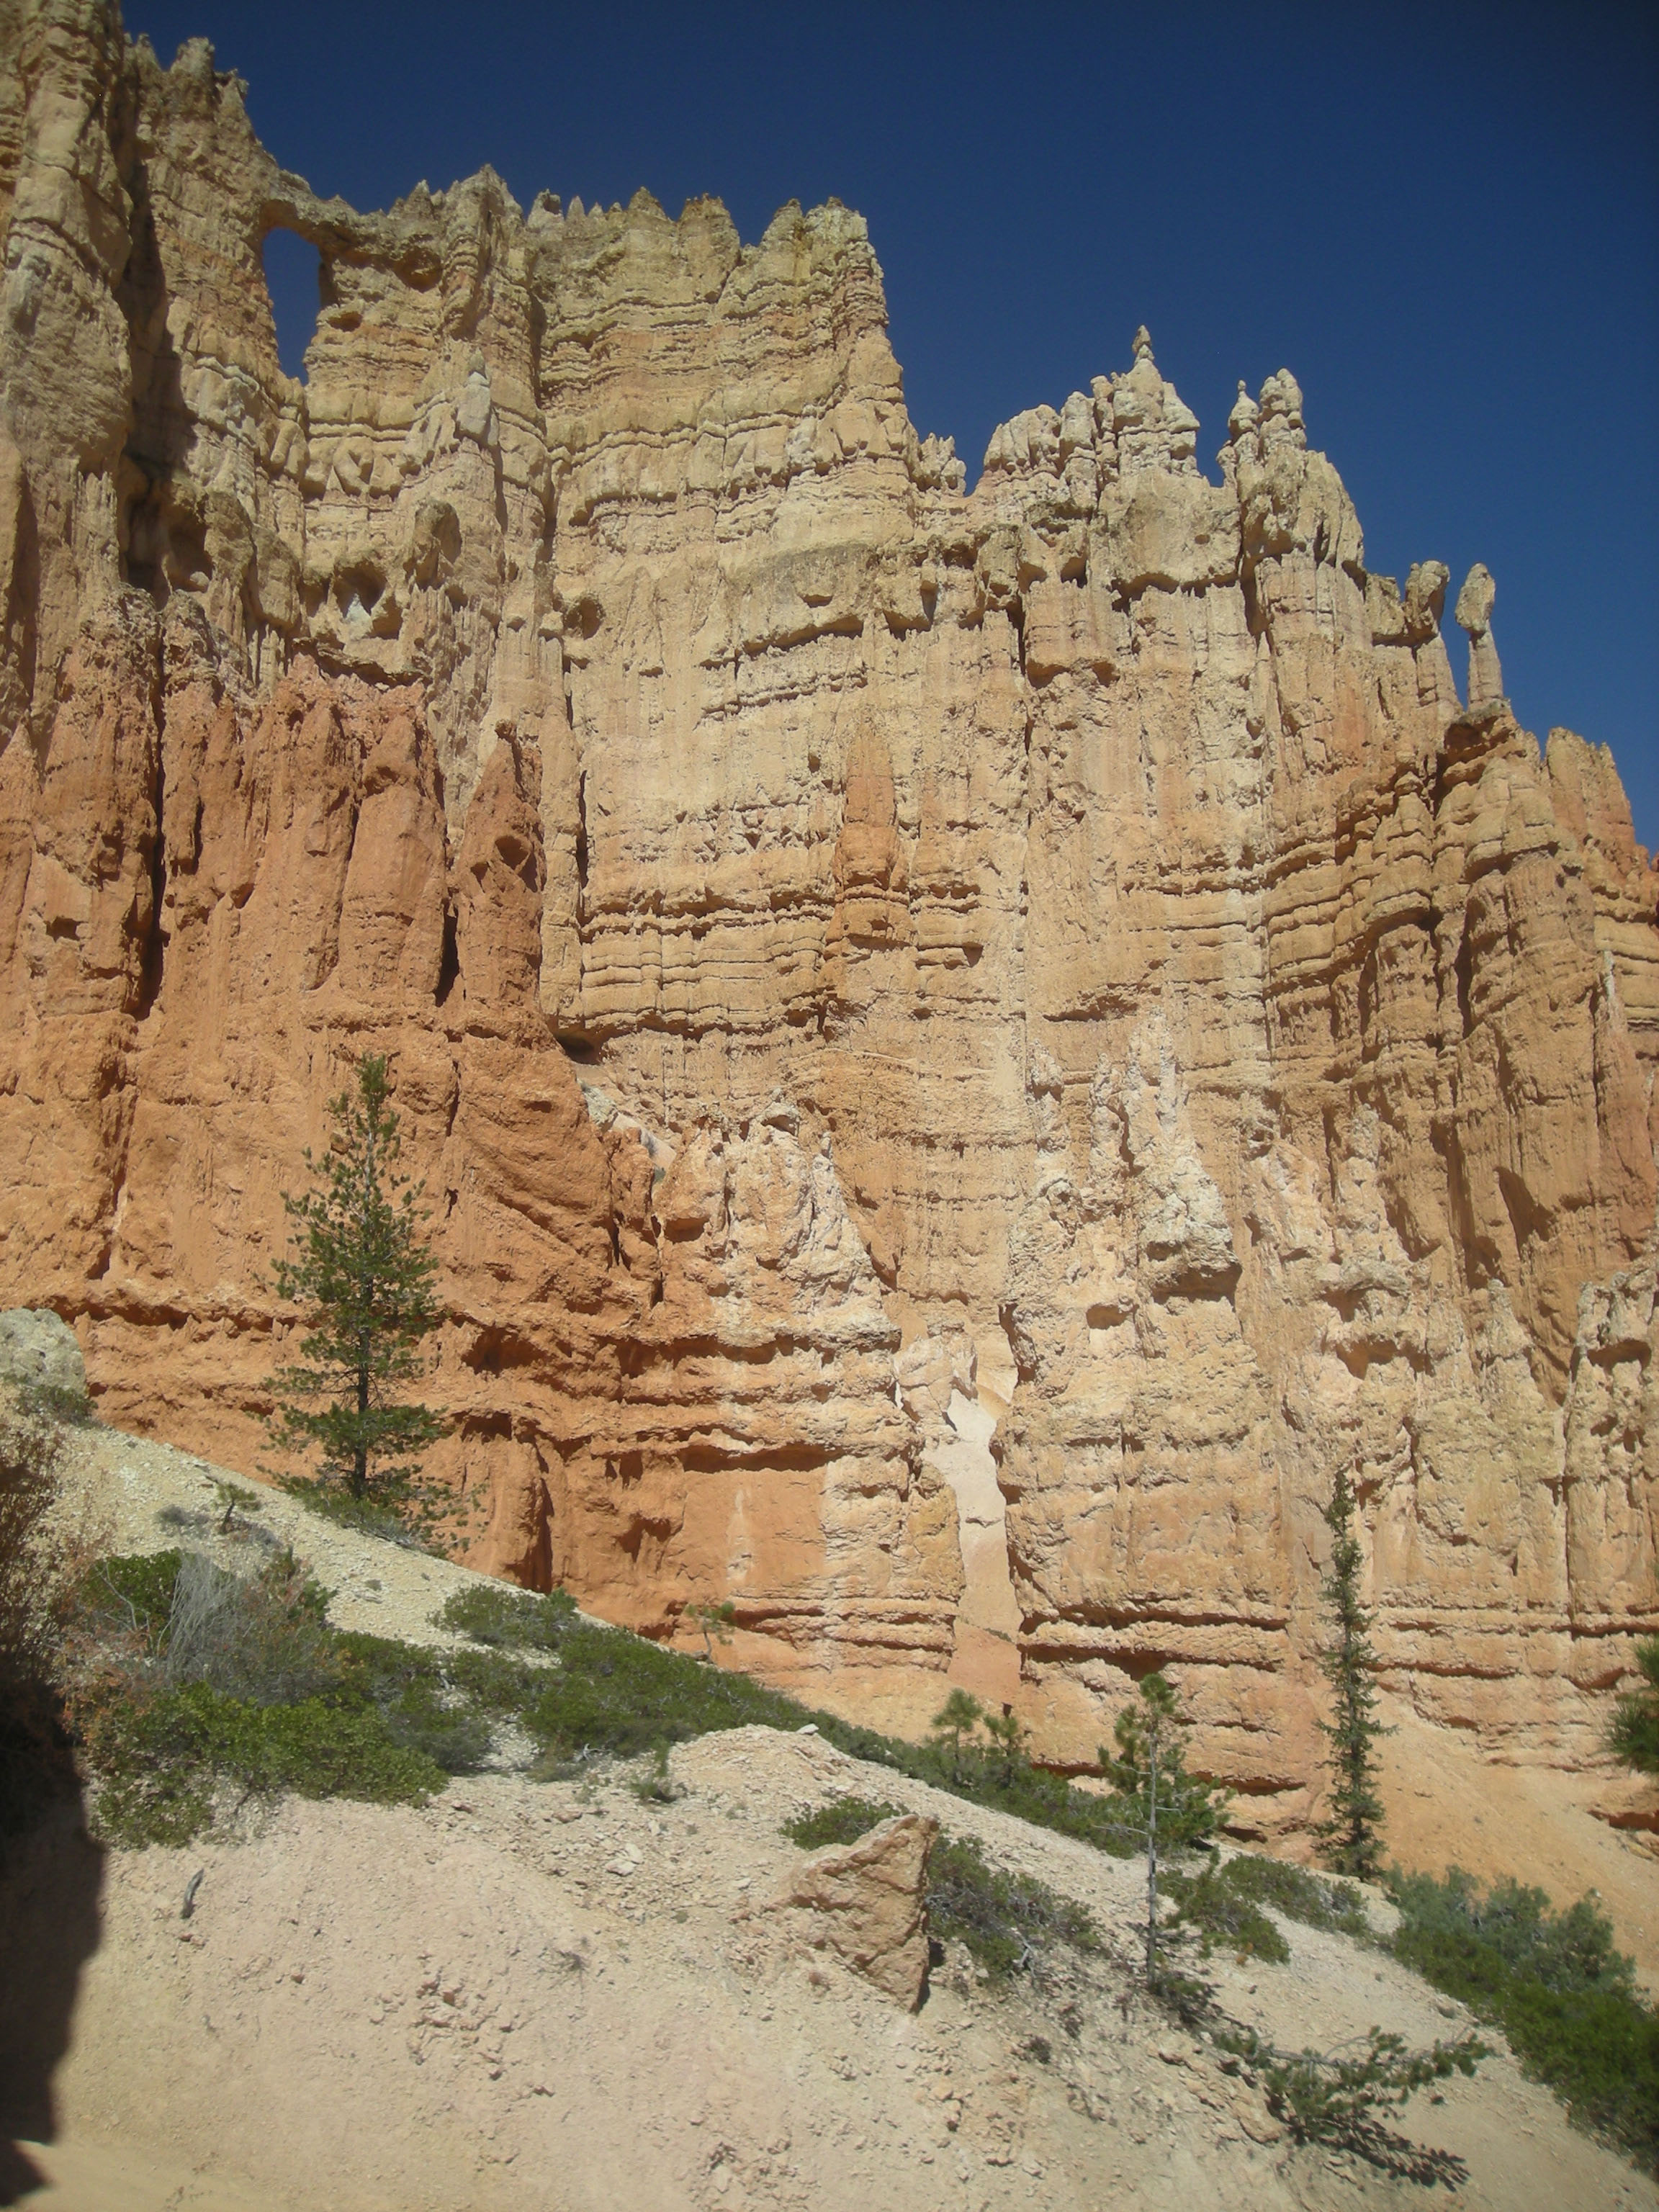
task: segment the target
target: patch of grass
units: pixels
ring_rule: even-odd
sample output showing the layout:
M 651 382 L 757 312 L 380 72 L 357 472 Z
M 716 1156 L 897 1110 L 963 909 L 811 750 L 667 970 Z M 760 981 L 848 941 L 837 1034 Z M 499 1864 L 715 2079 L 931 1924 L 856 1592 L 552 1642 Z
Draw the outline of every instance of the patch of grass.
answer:
M 1073 1787 L 1065 1778 L 1027 1762 L 1010 1763 L 994 1752 L 964 1764 L 961 1777 L 947 1779 L 940 1771 L 942 1764 L 929 1747 L 920 1747 L 920 1757 L 907 1745 L 902 1759 L 894 1761 L 913 1775 L 970 1800 L 1089 1843 L 1113 1857 L 1133 1857 L 1143 1845 L 1143 1838 L 1132 1825 L 1126 1825 L 1114 1800 Z
M 846 1796 L 786 1821 L 782 1832 L 795 1844 L 810 1850 L 853 1844 L 885 1820 L 899 1816 L 902 1808 L 887 1802 Z
M 1230 1858 L 1222 1872 L 1224 1881 L 1243 1897 L 1315 1929 L 1343 1935 L 1358 1942 L 1369 1942 L 1376 1940 L 1360 1892 L 1349 1881 L 1314 1873 L 1301 1867 L 1257 1855 L 1240 1854 Z
M 307 1477 L 278 1477 L 278 1486 L 309 1510 L 331 1523 L 422 1553 L 431 1548 L 410 1522 L 416 1508 L 402 1498 L 393 1499 L 393 1486 L 383 1486 L 381 1496 L 355 1498 L 344 1486 Z
M 164 1630 L 156 1640 L 161 1671 L 169 1686 L 203 1684 L 250 1705 L 292 1705 L 338 1688 L 342 1668 L 337 1640 L 326 1624 L 327 1593 L 304 1572 L 290 1551 L 270 1559 L 251 1577 L 229 1572 L 200 1553 L 185 1553 L 175 1574 Z
M 544 1596 L 480 1586 L 453 1594 L 436 1619 L 486 1647 L 475 1653 L 456 1655 L 453 1676 L 481 1705 L 514 1717 L 543 1746 L 542 1776 L 566 1771 L 595 1756 L 632 1758 L 698 1735 L 756 1723 L 788 1729 L 809 1717 L 795 1702 L 738 1674 L 726 1672 L 616 1629 L 584 1620 L 562 1590 Z M 536 1662 L 511 1655 L 533 1651 L 549 1656 Z
M 1173 1870 L 1164 1877 L 1164 1888 L 1176 1906 L 1173 1924 L 1198 1933 L 1205 1958 L 1216 1948 L 1272 1963 L 1287 1962 L 1291 1953 L 1283 1934 L 1251 1897 L 1229 1876 L 1237 1859 L 1222 1865 L 1207 1864 L 1194 1875 Z
M 559 1668 L 539 1672 L 538 1693 L 520 1715 L 524 1723 L 553 1756 L 568 1760 L 601 1753 L 628 1759 L 655 1747 L 756 1721 L 785 1728 L 795 1725 L 798 1710 L 790 1701 L 738 1674 L 722 1672 L 621 1633 L 577 1621 L 565 1631 L 559 1643 Z
M 61 1427 L 82 1428 L 98 1425 L 93 1401 L 84 1388 L 25 1381 L 14 1385 L 20 1410 L 30 1419 Z
M 1089 1911 L 1033 1877 L 1006 1872 L 988 1863 L 978 1844 L 971 1838 L 939 1837 L 933 1847 L 927 1875 L 927 1909 L 930 1929 L 936 1941 L 960 1940 L 994 1983 L 1040 1966 L 1056 1945 L 1063 1944 L 1084 1954 L 1099 1951 L 1099 1938 Z
M 1659 2172 L 1659 2011 L 1644 2001 L 1635 1986 L 1633 1963 L 1614 1948 L 1611 1925 L 1588 1898 L 1558 1913 L 1544 1892 L 1508 1881 L 1483 1895 L 1472 1878 L 1455 1869 L 1444 1877 L 1395 1875 L 1389 1884 L 1403 1919 L 1392 1944 L 1396 1955 L 1439 1988 L 1500 2027 L 1525 2070 L 1555 2090 L 1576 2123 L 1619 2145 L 1650 2172 Z

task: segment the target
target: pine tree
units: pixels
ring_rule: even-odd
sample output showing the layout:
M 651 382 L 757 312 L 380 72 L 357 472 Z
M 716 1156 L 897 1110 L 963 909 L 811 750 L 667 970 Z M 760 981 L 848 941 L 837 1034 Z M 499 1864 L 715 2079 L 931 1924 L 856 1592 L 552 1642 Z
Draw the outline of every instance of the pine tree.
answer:
M 1115 1754 L 1103 1748 L 1097 1753 L 1113 1790 L 1115 1809 L 1127 1825 L 1145 1830 L 1155 1808 L 1158 1833 L 1167 1845 L 1183 1846 L 1203 1843 L 1213 1835 L 1224 1813 L 1230 1792 L 1188 1773 L 1179 1731 L 1188 1724 L 1175 1687 L 1161 1670 L 1146 1676 L 1139 1686 L 1139 1702 L 1124 1706 L 1115 1719 Z M 1156 1808 L 1152 1801 L 1153 1765 L 1157 1774 Z
M 1330 1747 L 1327 1761 L 1332 1778 L 1329 1816 L 1316 1828 L 1322 1858 L 1336 1870 L 1364 1880 L 1381 1873 L 1381 1829 L 1383 1810 L 1376 1784 L 1375 1741 L 1387 1731 L 1376 1717 L 1376 1698 L 1372 1680 L 1376 1658 L 1370 1640 L 1371 1617 L 1361 1601 L 1359 1581 L 1363 1554 L 1353 1522 L 1354 1497 L 1345 1470 L 1337 1471 L 1330 1503 L 1322 1514 L 1334 1536 L 1331 1564 L 1320 1593 L 1334 1621 L 1335 1638 L 1320 1661 L 1322 1670 L 1335 1692 L 1335 1718 L 1320 1725 Z
M 284 1196 L 294 1249 L 274 1270 L 277 1293 L 305 1309 L 308 1327 L 296 1362 L 274 1377 L 273 1442 L 284 1451 L 319 1451 L 323 1481 L 343 1485 L 354 1502 L 373 1494 L 389 1503 L 407 1502 L 421 1453 L 443 1433 L 442 1422 L 425 1406 L 398 1402 L 398 1394 L 422 1370 L 416 1348 L 442 1317 L 432 1288 L 437 1264 L 426 1243 L 417 1208 L 422 1189 L 399 1171 L 399 1123 L 390 1106 L 386 1060 L 370 1054 L 356 1066 L 356 1087 L 329 1102 L 333 1139 L 325 1164 L 303 1155 L 313 1187 L 301 1197 Z
M 1098 1756 L 1113 1789 L 1113 1803 L 1123 1826 L 1145 1837 L 1147 1874 L 1146 1978 L 1150 1985 L 1158 1979 L 1157 1956 L 1159 1850 L 1203 1843 L 1215 1832 L 1225 1808 L 1227 1792 L 1188 1773 L 1178 1730 L 1184 1724 L 1176 1690 L 1160 1669 L 1142 1680 L 1138 1701 L 1121 1710 L 1115 1723 L 1115 1755 L 1101 1747 Z
M 1022 1766 L 1028 1762 L 1030 1733 L 1012 1711 L 1012 1704 L 1005 1702 L 999 1715 L 986 1709 L 982 1714 L 982 1723 L 1000 1763 L 1003 1780 L 1012 1782 Z
M 1607 1732 L 1607 1747 L 1623 1762 L 1640 1772 L 1659 1775 L 1659 1637 L 1638 1641 L 1635 1657 L 1646 1686 L 1620 1697 Z
M 983 1717 L 983 1708 L 972 1694 L 957 1686 L 950 1691 L 945 1704 L 930 1725 L 933 1733 L 950 1741 L 952 1778 L 961 1780 L 961 1763 L 964 1738 L 970 1738 Z

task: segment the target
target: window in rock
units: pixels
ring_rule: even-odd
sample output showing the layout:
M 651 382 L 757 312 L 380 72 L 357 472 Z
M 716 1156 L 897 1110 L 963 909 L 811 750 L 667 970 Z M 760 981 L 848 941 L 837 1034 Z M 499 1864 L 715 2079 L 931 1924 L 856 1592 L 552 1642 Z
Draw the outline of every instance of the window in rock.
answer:
M 280 363 L 285 374 L 303 379 L 306 353 L 314 333 L 321 303 L 320 255 L 318 247 L 291 232 L 277 228 L 267 235 L 263 250 L 264 271 L 276 328 Z

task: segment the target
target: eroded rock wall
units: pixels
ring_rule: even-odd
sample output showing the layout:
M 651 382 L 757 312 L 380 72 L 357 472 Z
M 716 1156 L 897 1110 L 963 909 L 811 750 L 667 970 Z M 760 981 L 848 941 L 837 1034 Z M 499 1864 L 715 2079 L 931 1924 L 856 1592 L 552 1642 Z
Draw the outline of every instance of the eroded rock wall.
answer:
M 1024 1706 L 1052 1753 L 1086 1760 L 1135 1673 L 1170 1662 L 1200 1717 L 1194 1757 L 1241 1784 L 1268 1825 L 1301 1814 L 1313 1768 L 1321 1502 L 1341 1465 L 1364 1499 L 1380 1649 L 1425 1711 L 1531 1755 L 1582 1758 L 1637 1627 L 1656 1626 L 1652 1366 L 1659 887 L 1607 754 L 1559 730 L 1542 753 L 1505 702 L 1485 569 L 1457 597 L 1470 671 L 1461 691 L 1440 633 L 1447 572 L 1370 575 L 1354 512 L 1284 372 L 1234 408 L 1215 480 L 1197 465 L 1197 427 L 1138 333 L 1129 368 L 1000 428 L 972 494 L 948 441 L 917 438 L 887 340 L 880 272 L 856 215 L 789 206 L 746 248 L 718 204 L 520 209 L 492 173 L 364 216 L 279 170 L 201 42 L 165 70 L 93 0 L 11 1 L 0 130 L 0 1123 L 13 1166 L 0 1213 L 0 1293 L 73 1316 L 115 1417 L 252 1463 L 268 1374 L 290 1323 L 264 1285 L 300 1156 L 353 1053 L 386 1050 L 434 1212 L 447 1306 L 432 1390 L 457 1418 L 441 1456 L 474 1556 L 661 1632 L 702 1598 L 735 1600 L 743 1658 L 906 1718 L 926 1717 L 942 1669 Z M 276 227 L 318 245 L 324 301 L 302 383 L 281 372 L 259 257 Z

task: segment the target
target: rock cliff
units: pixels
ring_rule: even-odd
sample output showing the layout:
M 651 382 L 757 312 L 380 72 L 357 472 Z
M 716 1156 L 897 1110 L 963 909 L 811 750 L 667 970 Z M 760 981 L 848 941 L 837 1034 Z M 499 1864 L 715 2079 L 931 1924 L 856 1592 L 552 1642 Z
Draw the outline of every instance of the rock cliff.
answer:
M 0 3 L 0 1303 L 52 1305 L 76 1324 L 111 1417 L 252 1466 L 268 1376 L 294 1323 L 267 1288 L 282 1206 L 353 1054 L 384 1050 L 432 1210 L 447 1314 L 429 1394 L 455 1417 L 440 1458 L 472 1558 L 662 1634 L 703 1598 L 732 1599 L 743 1662 L 899 1717 L 926 1716 L 944 1671 L 1024 1709 L 1052 1756 L 1087 1761 L 1133 1675 L 1168 1662 L 1200 1716 L 1193 1762 L 1232 1779 L 1265 1827 L 1301 1818 L 1314 1771 L 1320 1506 L 1340 1466 L 1357 1485 L 1388 1674 L 1423 1711 L 1518 1757 L 1584 1758 L 1637 1631 L 1658 1627 L 1659 1429 L 1653 1407 L 1659 885 L 1607 752 L 1561 729 L 1540 749 L 1505 701 L 1485 568 L 1456 597 L 1469 671 L 1461 693 L 1441 634 L 1445 567 L 1370 574 L 1354 511 L 1285 371 L 1234 406 L 1214 478 L 1143 330 L 1127 368 L 998 429 L 973 492 L 951 445 L 910 425 L 866 226 L 843 207 L 787 208 L 747 247 L 719 204 L 520 207 L 492 172 L 364 216 L 279 169 L 204 41 L 165 68 L 96 0 Z M 281 373 L 261 252 L 283 228 L 319 247 L 323 306 L 301 382 Z

